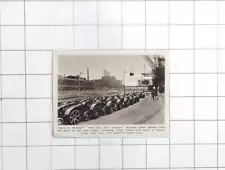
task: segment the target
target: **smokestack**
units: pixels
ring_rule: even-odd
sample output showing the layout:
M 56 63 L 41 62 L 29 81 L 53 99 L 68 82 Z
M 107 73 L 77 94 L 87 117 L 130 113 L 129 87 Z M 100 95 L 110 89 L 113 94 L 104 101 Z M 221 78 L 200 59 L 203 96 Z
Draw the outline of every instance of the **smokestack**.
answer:
M 87 80 L 89 80 L 89 68 L 87 68 Z

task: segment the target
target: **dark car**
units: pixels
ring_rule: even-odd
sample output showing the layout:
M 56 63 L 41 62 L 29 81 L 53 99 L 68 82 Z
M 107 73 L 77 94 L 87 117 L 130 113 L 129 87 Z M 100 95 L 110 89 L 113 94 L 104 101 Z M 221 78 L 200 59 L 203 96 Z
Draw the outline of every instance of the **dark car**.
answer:
M 116 109 L 119 110 L 123 109 L 125 107 L 124 104 L 123 99 L 119 98 L 117 98 L 116 101 L 115 105 L 116 103 Z
M 143 93 L 141 93 L 137 96 L 140 98 L 145 98 L 145 94 Z
M 133 94 L 133 99 L 134 103 L 140 102 L 139 101 L 139 97 L 135 94 Z
M 59 125 L 64 124 L 71 124 L 66 120 L 65 119 L 65 113 L 67 110 L 68 109 L 76 104 L 69 102 L 71 103 L 66 103 L 59 106 L 58 109 L 58 123 Z
M 113 112 L 117 111 L 117 106 L 116 102 L 118 98 L 115 96 L 111 96 L 107 99 L 107 103 L 109 101 L 113 102 L 111 104 L 111 106 Z
M 100 100 L 104 106 L 105 105 L 106 105 L 108 97 L 107 99 L 106 95 L 104 98 L 103 96 Z
M 64 101 L 59 101 L 58 103 L 58 107 L 59 107 L 66 104 Z
M 112 109 L 115 107 L 112 101 L 111 100 L 107 100 L 105 104 L 102 109 L 101 116 L 103 116 L 113 113 L 114 110 Z
M 87 100 L 83 100 L 79 103 L 81 104 L 88 108 L 90 108 L 90 107 L 94 101 L 90 99 L 85 99 Z
M 128 97 L 125 96 L 123 100 L 124 104 L 124 107 L 127 107 L 131 105 L 131 104 Z
M 129 94 L 128 99 L 130 103 L 130 105 L 133 105 L 135 103 L 134 100 L 133 96 L 131 94 L 130 96 Z
M 98 117 L 105 114 L 103 112 L 102 109 L 104 106 L 101 100 L 97 100 L 93 103 L 92 104 L 89 109 L 88 114 L 90 119 L 93 119 L 100 118 Z
M 59 112 L 59 109 L 58 112 L 58 122 L 61 124 L 70 125 L 74 125 L 80 122 L 81 118 L 81 114 L 83 110 L 84 111 L 85 108 L 80 104 L 76 104 L 78 105 L 72 105 L 69 107 L 65 107 L 63 108 L 63 112 Z

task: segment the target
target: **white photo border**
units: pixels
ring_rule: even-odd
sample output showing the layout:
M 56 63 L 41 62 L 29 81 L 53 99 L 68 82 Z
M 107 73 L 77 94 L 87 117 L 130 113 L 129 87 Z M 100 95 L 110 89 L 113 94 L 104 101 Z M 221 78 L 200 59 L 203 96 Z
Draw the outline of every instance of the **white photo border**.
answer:
M 93 50 L 86 50 L 68 49 L 65 50 L 53 50 L 53 56 L 52 63 L 53 61 L 52 72 L 53 70 L 52 77 L 52 100 L 53 112 L 52 116 L 53 120 L 53 137 L 68 138 L 72 138 L 76 137 L 77 138 L 102 137 L 106 138 L 107 137 L 111 138 L 112 137 L 118 138 L 125 137 L 130 137 L 134 138 L 138 137 L 145 138 L 149 137 L 154 138 L 169 138 L 169 128 L 170 106 L 170 69 L 169 50 L 97 50 L 99 49 Z M 164 124 L 142 124 L 138 125 L 134 124 L 122 125 L 58 125 L 58 110 L 57 112 L 58 104 L 58 56 L 77 56 L 85 55 L 83 56 L 92 55 L 136 55 L 134 56 L 141 55 L 163 55 L 165 58 L 165 93 L 164 98 L 165 96 L 164 103 Z M 120 128 L 124 129 L 138 127 L 142 128 L 146 127 L 152 129 L 152 131 L 132 134 L 121 133 L 119 134 L 109 134 L 111 135 L 101 133 L 97 134 L 91 134 L 93 133 L 86 134 L 82 134 L 73 129 L 79 128 L 82 129 L 86 128 L 92 129 L 97 128 L 94 130 L 105 128 L 103 127 L 112 128 Z

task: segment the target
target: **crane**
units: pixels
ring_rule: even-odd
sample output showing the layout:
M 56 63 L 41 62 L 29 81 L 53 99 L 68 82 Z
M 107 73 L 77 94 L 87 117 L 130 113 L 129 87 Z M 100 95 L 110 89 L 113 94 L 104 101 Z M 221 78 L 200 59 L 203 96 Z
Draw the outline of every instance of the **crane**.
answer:
M 143 57 L 150 67 L 151 69 L 151 71 L 147 73 L 143 73 L 142 75 L 147 76 L 151 76 L 153 81 L 153 86 L 155 90 L 152 92 L 154 92 L 153 95 L 157 96 L 158 94 L 158 90 L 160 93 L 164 93 L 165 79 L 165 67 L 162 61 L 165 61 L 165 58 L 163 56 L 157 55 L 150 56 L 148 55 L 144 55 Z
M 154 77 L 155 75 L 154 76 L 154 71 L 157 65 L 150 57 L 151 56 L 145 55 L 143 57 L 150 67 L 151 71 L 146 73 L 142 73 L 142 75 L 146 77 L 147 76 L 149 76 Z

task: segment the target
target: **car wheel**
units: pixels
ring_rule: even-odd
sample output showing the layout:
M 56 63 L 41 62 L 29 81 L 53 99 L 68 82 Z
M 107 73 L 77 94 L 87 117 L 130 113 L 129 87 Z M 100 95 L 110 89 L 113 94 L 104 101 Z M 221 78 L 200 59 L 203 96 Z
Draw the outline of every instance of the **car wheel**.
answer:
M 99 112 L 95 112 L 94 115 L 95 120 L 96 119 L 100 117 L 100 116 Z
M 106 110 L 104 109 L 102 110 L 101 111 L 101 115 L 104 116 L 106 115 Z
M 112 114 L 114 112 L 112 107 L 110 107 L 109 114 Z
M 83 120 L 85 121 L 89 121 L 90 119 L 88 113 L 88 111 L 85 111 L 84 114 Z
M 78 110 L 75 110 L 71 112 L 69 116 L 70 120 L 70 124 L 73 125 L 77 125 L 75 124 L 79 123 L 80 119 L 80 114 Z
M 113 112 L 116 112 L 117 110 L 117 108 L 115 107 L 113 107 Z
M 58 118 L 58 125 L 64 125 L 64 120 L 62 118 Z

